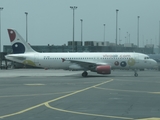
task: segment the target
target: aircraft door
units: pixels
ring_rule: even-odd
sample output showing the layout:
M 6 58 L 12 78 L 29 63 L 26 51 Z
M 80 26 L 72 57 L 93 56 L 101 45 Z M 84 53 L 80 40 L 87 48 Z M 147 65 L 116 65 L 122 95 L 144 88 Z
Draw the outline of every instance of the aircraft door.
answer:
M 138 62 L 139 64 L 139 55 L 137 53 L 134 58 L 135 60 L 136 65 Z
M 136 55 L 136 60 L 137 68 L 141 69 L 139 70 L 144 70 L 144 67 L 147 67 L 148 63 L 147 62 L 144 58 L 144 56 L 140 55 Z
M 39 56 L 40 55 L 36 54 L 34 56 L 34 61 L 37 66 L 39 63 Z

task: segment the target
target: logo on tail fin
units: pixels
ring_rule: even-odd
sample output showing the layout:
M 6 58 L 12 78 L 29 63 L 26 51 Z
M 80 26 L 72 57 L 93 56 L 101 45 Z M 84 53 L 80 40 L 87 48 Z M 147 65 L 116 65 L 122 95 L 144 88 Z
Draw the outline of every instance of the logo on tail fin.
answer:
M 24 53 L 25 52 L 25 48 L 23 44 L 21 43 L 16 42 L 16 44 L 15 42 L 12 46 L 13 52 L 15 54 L 20 53 Z
M 29 44 L 25 42 L 25 41 L 16 30 L 8 29 L 8 32 L 9 36 L 13 51 L 14 54 L 22 53 L 31 52 L 35 52 L 30 46 Z
M 9 38 L 10 36 L 10 41 L 13 42 L 15 40 L 16 36 L 15 32 L 13 30 L 9 29 L 8 28 Z
M 12 45 L 12 49 L 14 54 L 17 54 L 17 53 L 24 53 L 25 52 L 25 46 L 22 43 L 18 42 L 16 40 L 19 40 L 19 38 L 17 38 L 16 33 L 13 30 L 10 29 L 8 29 L 8 34 L 9 34 L 10 39 L 11 43 L 13 43 Z M 13 43 L 14 41 L 15 43 Z M 17 39 L 16 38 L 17 38 Z

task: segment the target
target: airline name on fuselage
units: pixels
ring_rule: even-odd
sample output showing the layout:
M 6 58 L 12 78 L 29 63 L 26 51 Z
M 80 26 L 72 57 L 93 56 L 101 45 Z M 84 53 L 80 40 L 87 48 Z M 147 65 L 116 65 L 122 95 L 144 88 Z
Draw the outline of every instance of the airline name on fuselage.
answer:
M 120 57 L 121 58 L 131 58 L 131 55 L 118 55 L 114 54 L 116 55 L 110 55 L 107 54 L 103 55 L 103 57 L 114 58 Z

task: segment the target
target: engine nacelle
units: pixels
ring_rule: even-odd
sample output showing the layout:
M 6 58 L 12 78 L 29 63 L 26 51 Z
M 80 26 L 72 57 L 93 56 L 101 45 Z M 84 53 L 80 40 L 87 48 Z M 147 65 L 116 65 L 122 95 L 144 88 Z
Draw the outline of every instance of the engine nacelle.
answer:
M 97 66 L 96 68 L 96 72 L 99 74 L 111 74 L 111 67 L 108 65 L 103 66 L 105 65 L 101 66 Z

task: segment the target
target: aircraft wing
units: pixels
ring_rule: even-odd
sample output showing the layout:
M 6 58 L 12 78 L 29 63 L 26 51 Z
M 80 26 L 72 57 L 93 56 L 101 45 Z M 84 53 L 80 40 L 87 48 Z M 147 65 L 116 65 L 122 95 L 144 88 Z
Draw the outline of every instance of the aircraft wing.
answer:
M 78 64 L 80 66 L 87 69 L 91 69 L 97 67 L 95 66 L 108 65 L 110 64 L 104 63 L 99 63 L 92 61 L 85 61 L 81 60 L 83 61 L 79 60 L 67 60 L 63 58 L 62 57 L 62 62 L 69 61 L 72 63 Z

